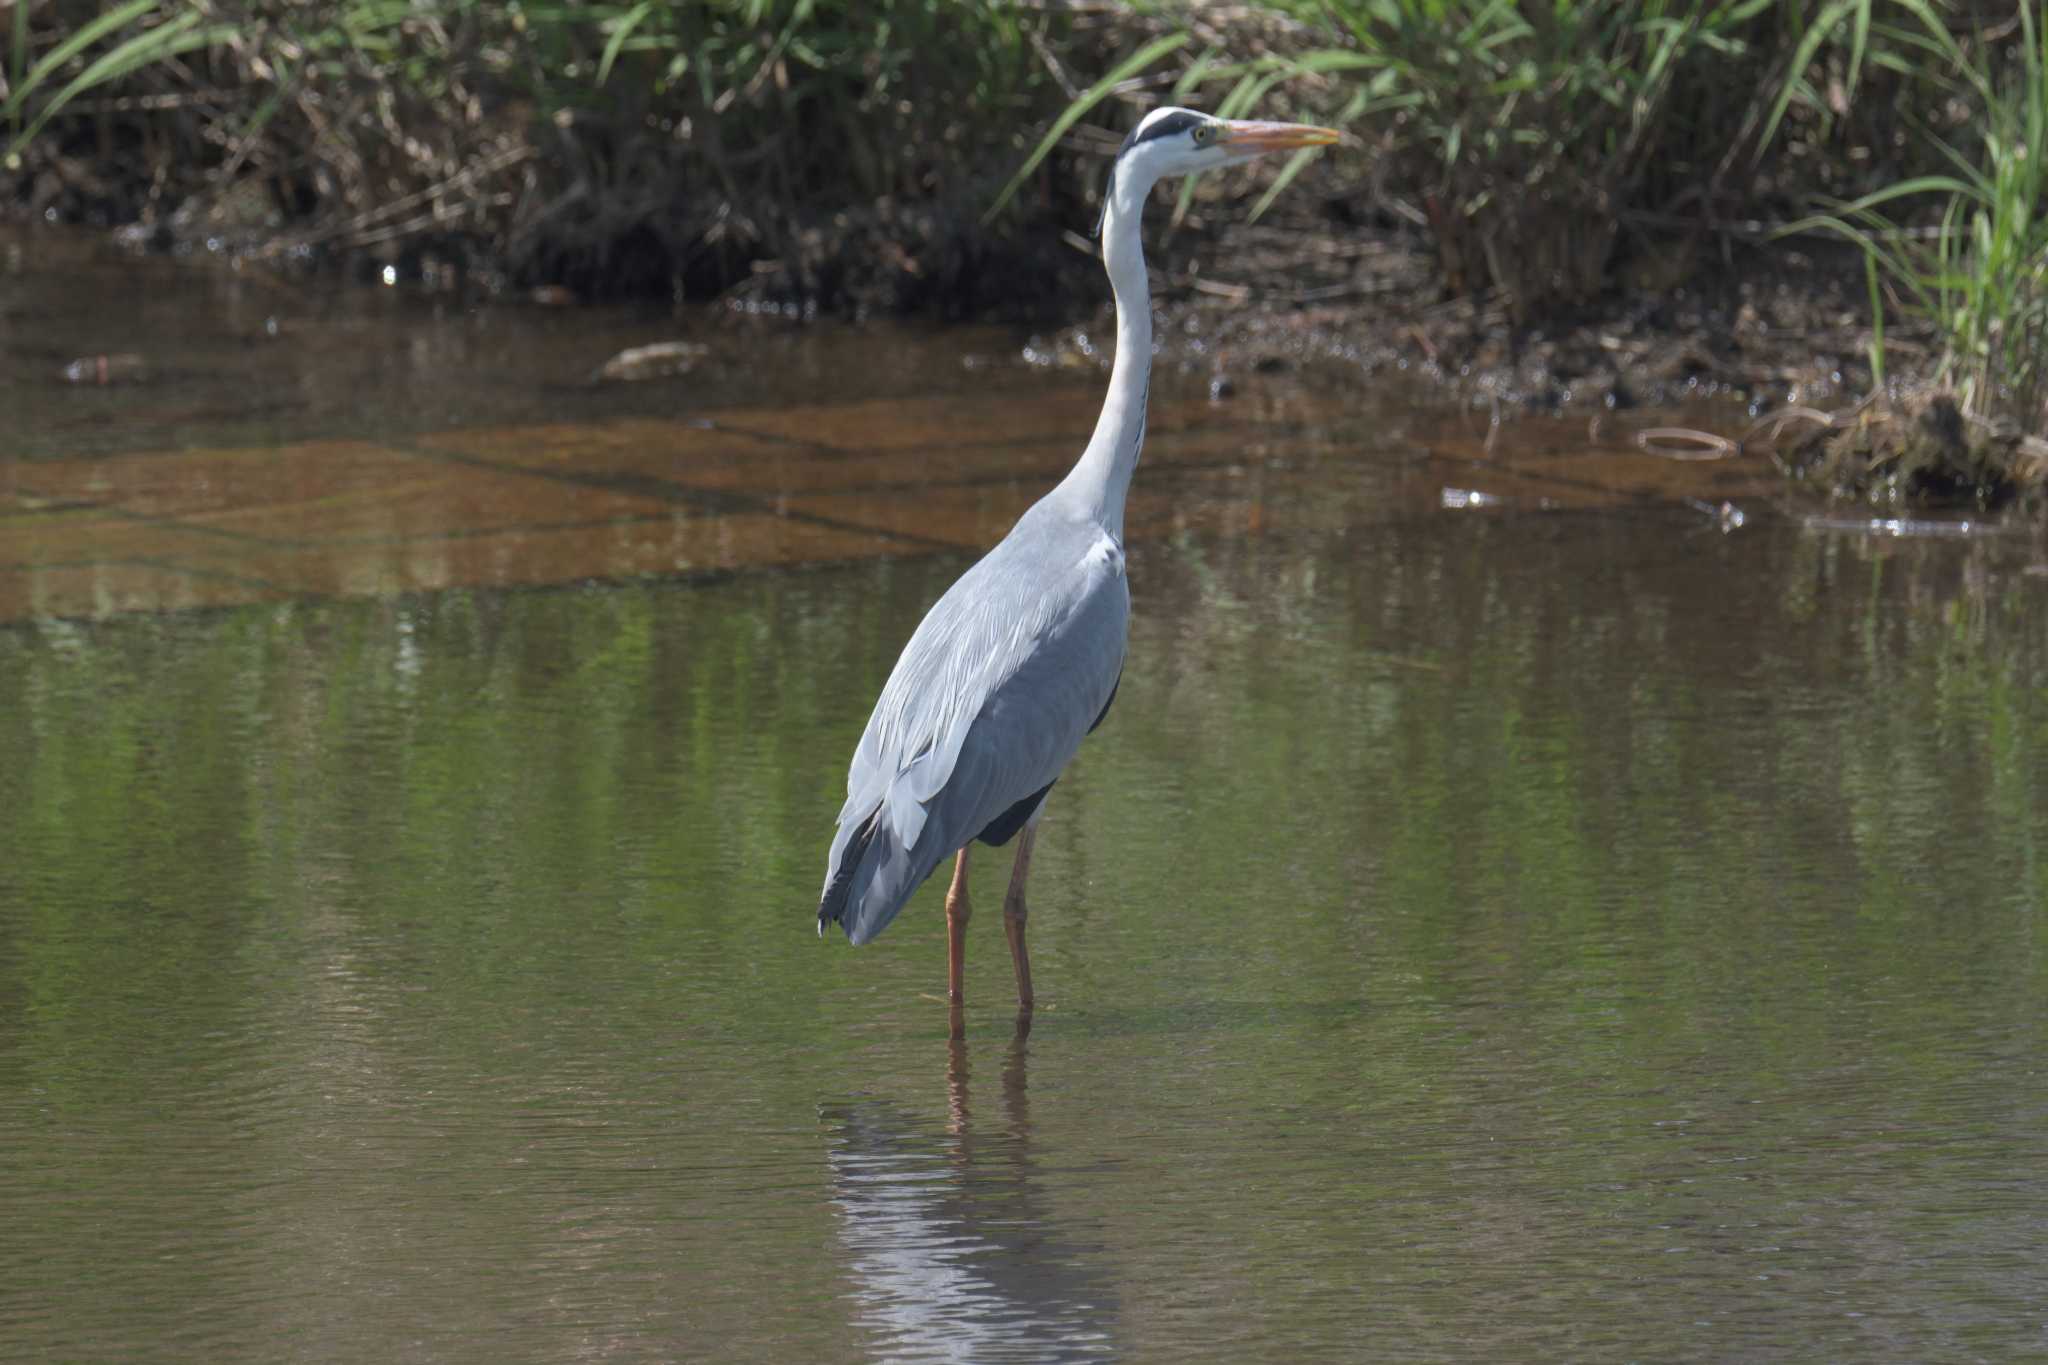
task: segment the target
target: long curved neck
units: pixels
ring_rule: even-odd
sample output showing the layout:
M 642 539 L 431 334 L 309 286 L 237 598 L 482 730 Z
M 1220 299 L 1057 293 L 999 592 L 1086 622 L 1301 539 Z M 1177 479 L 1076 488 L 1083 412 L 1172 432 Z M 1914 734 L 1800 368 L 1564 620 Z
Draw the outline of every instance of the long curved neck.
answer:
M 1143 441 L 1152 354 L 1152 320 L 1140 229 L 1142 213 L 1150 182 L 1138 184 L 1135 175 L 1116 174 L 1102 227 L 1103 257 L 1115 299 L 1117 322 L 1116 346 L 1107 396 L 1092 437 L 1072 471 L 1054 492 L 1076 512 L 1094 520 L 1122 540 L 1126 497 Z

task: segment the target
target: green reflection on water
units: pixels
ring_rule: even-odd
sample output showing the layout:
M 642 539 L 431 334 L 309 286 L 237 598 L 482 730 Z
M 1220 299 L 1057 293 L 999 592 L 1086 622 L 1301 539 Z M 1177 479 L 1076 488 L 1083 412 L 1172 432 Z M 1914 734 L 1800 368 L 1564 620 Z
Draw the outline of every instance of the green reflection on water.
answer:
M 2048 622 L 2035 584 L 1991 573 L 1979 548 L 1870 546 L 1791 532 L 1690 535 L 1686 521 L 1612 515 L 1392 526 L 1351 540 L 1192 542 L 1134 549 L 1134 656 L 1114 716 L 1054 794 L 1034 874 L 1041 1013 L 1028 1043 L 1010 1041 L 1008 967 L 993 909 L 1002 860 L 982 860 L 967 1051 L 945 1047 L 936 887 L 870 950 L 814 940 L 810 915 L 846 759 L 901 640 L 960 563 L 885 564 L 704 582 L 285 608 L 0 632 L 0 1159 L 12 1206 L 0 1239 L 0 1340 L 38 1354 L 425 1354 L 719 1351 L 732 1358 L 914 1356 L 947 1339 L 1061 1355 L 1401 1354 L 2003 1350 L 2040 1343 L 2044 1009 L 2041 846 L 2048 795 Z

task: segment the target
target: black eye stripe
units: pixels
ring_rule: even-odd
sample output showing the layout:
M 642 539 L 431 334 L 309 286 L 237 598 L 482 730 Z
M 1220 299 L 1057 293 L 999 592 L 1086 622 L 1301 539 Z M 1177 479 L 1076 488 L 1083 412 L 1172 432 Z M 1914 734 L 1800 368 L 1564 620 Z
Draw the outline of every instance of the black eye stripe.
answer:
M 1119 150 L 1119 155 L 1141 142 L 1182 133 L 1201 125 L 1205 121 L 1198 115 L 1184 111 L 1177 111 L 1149 124 L 1142 124 L 1128 135 Z
M 1121 145 L 1104 186 L 1102 196 L 1102 211 L 1097 223 L 1094 235 L 1099 238 L 1115 191 L 1117 170 L 1123 154 L 1139 143 L 1177 134 L 1205 125 L 1208 121 L 1200 115 L 1183 110 L 1177 110 L 1149 124 L 1142 123 L 1129 134 Z

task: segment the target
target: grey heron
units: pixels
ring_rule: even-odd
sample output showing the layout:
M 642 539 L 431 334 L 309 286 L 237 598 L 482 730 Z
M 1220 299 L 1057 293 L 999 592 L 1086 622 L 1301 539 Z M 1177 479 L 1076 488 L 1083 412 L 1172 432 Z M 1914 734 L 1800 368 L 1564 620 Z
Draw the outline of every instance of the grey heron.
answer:
M 939 598 L 903 648 L 853 755 L 817 914 L 818 931 L 837 921 L 856 946 L 879 934 L 944 858 L 958 854 L 948 895 L 948 1002 L 961 1005 L 971 844 L 1019 841 L 1003 909 L 1022 1013 L 1034 1002 L 1025 936 L 1025 885 L 1044 799 L 1086 736 L 1108 714 L 1126 655 L 1129 606 L 1123 545 L 1126 496 L 1144 439 L 1153 325 L 1139 225 L 1150 190 L 1161 178 L 1213 169 L 1279 151 L 1333 144 L 1337 131 L 1307 125 L 1225 120 L 1180 108 L 1160 108 L 1141 120 L 1122 144 L 1109 176 L 1099 234 L 1117 311 L 1116 347 L 1105 404 L 1091 438 L 1067 477 L 1023 514 L 1011 531 Z

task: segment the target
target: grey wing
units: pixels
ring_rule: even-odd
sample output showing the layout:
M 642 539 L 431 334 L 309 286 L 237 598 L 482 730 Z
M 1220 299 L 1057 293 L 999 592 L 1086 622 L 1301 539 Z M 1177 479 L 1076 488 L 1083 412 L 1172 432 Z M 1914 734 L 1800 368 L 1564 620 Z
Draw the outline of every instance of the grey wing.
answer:
M 993 554 L 955 585 L 920 626 L 887 684 L 852 764 L 819 912 L 819 925 L 837 919 L 856 945 L 880 933 L 938 864 L 1020 801 L 1056 780 L 1111 697 L 1121 671 L 1127 641 L 1128 596 L 1119 553 L 1059 555 L 1071 568 L 1048 584 L 1033 584 L 1017 563 Z

